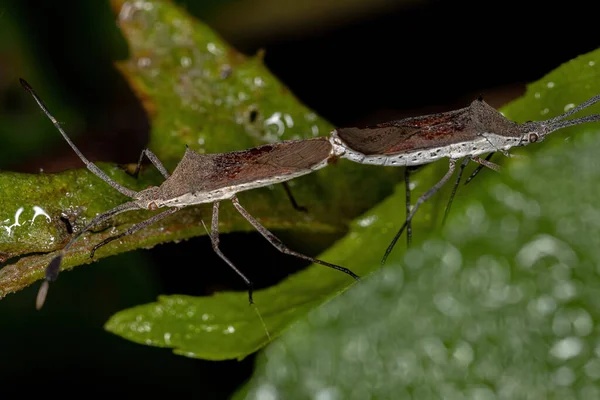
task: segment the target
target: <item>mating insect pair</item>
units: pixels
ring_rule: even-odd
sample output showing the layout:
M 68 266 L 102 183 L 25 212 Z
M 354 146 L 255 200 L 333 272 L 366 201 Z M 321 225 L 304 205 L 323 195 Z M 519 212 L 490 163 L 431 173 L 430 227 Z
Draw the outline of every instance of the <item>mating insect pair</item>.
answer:
M 497 152 L 543 140 L 547 134 L 568 126 L 600 120 L 600 114 L 572 120 L 564 119 L 600 100 L 600 94 L 558 117 L 546 121 L 518 124 L 507 119 L 480 99 L 473 101 L 469 107 L 449 112 L 394 121 L 366 128 L 345 128 L 333 130 L 330 136 L 303 140 L 293 140 L 264 145 L 247 150 L 216 154 L 200 154 L 188 149 L 171 175 L 150 150 L 143 150 L 135 173 L 138 173 L 144 154 L 166 179 L 161 185 L 136 192 L 115 182 L 80 152 L 29 85 L 22 79 L 21 84 L 31 95 L 90 171 L 114 188 L 133 200 L 98 215 L 72 238 L 47 266 L 44 281 L 39 291 L 36 306 L 41 308 L 45 300 L 49 283 L 57 278 L 62 260 L 66 252 L 83 233 L 122 212 L 138 209 L 156 210 L 163 208 L 167 209 L 115 236 L 102 241 L 93 248 L 91 257 L 98 248 L 112 241 L 131 234 L 169 216 L 187 206 L 206 203 L 214 203 L 210 236 L 213 249 L 248 285 L 249 300 L 252 304 L 252 284 L 220 250 L 218 224 L 220 200 L 230 200 L 241 215 L 247 220 L 279 251 L 344 272 L 358 281 L 358 276 L 348 269 L 293 251 L 287 247 L 243 208 L 236 196 L 238 192 L 285 182 L 325 167 L 333 159 L 342 158 L 365 164 L 412 167 L 427 164 L 443 158 L 450 158 L 449 170 L 440 181 L 419 198 L 385 253 L 384 261 L 422 203 L 435 194 L 452 177 L 458 159 L 464 158 L 460 172 L 470 160 L 495 170 L 498 166 L 478 157 L 483 154 Z

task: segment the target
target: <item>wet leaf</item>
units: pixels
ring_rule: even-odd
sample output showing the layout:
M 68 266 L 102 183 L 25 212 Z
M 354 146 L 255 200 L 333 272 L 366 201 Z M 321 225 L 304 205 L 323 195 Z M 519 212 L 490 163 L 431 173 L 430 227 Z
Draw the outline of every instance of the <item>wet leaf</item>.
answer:
M 219 152 L 240 150 L 273 141 L 327 135 L 332 126 L 303 105 L 266 69 L 260 56 L 247 58 L 231 48 L 206 26 L 188 15 L 181 9 L 167 1 L 112 1 L 119 26 L 129 44 L 130 58 L 118 65 L 144 104 L 152 123 L 150 147 L 171 171 L 188 146 L 198 152 Z M 70 237 L 65 218 L 78 230 L 98 214 L 128 200 L 83 168 L 58 174 L 22 174 L 0 172 L 0 260 L 9 262 L 0 270 L 0 298 L 22 288 L 43 277 L 43 271 L 54 252 L 64 247 Z M 390 192 L 392 185 L 399 177 L 396 171 L 374 171 L 349 163 L 339 163 L 293 182 L 294 197 L 311 211 L 306 215 L 294 211 L 280 186 L 240 194 L 241 203 L 269 229 L 292 229 L 299 232 L 343 232 L 352 218 L 374 205 Z M 211 209 L 208 205 L 188 208 L 136 234 L 108 244 L 96 253 L 97 259 L 131 250 L 205 234 L 200 220 L 210 221 Z M 141 211 L 121 214 L 76 243 L 63 261 L 63 269 L 90 262 L 89 254 L 93 245 L 149 217 L 153 213 Z M 160 174 L 150 168 L 146 169 L 138 182 L 115 165 L 99 164 L 107 174 L 127 187 L 137 190 L 161 183 Z M 221 233 L 253 229 L 230 205 L 223 205 L 220 221 Z M 31 98 L 30 104 L 31 114 L 43 120 L 43 116 Z M 357 188 L 364 192 L 362 196 L 352 197 Z M 46 214 L 36 217 L 36 206 Z
M 509 160 L 503 174 L 491 174 L 465 190 L 467 197 L 457 203 L 445 229 L 417 243 L 408 252 L 394 251 L 387 266 L 344 294 L 310 313 L 260 355 L 255 375 L 235 398 L 399 398 L 596 398 L 600 397 L 597 324 L 600 320 L 600 274 L 599 269 L 600 199 L 600 123 L 595 123 L 555 132 L 546 142 L 521 149 L 522 158 Z M 600 71 L 594 62 L 600 58 L 599 50 L 565 64 L 527 89 L 527 94 L 504 109 L 508 117 L 524 120 L 557 115 L 570 103 L 578 103 L 600 92 Z M 353 233 L 363 239 L 360 250 L 385 246 L 389 221 L 398 217 L 394 209 L 403 196 L 395 194 L 370 212 L 377 217 L 371 225 Z M 376 256 L 366 263 L 376 265 Z M 596 105 L 589 113 L 599 111 Z
M 552 134 L 546 141 L 519 150 L 525 157 L 506 162 L 508 169 L 501 174 L 485 172 L 468 186 L 462 186 L 446 230 L 439 228 L 450 185 L 419 213 L 415 225 L 415 246 L 408 254 L 400 241 L 389 259 L 390 267 L 378 272 L 326 307 L 317 307 L 346 290 L 353 283 L 343 275 L 315 265 L 278 285 L 255 293 L 256 303 L 271 339 L 279 335 L 295 321 L 314 309 L 302 325 L 268 349 L 285 346 L 295 353 L 292 361 L 278 355 L 273 360 L 298 364 L 281 364 L 283 369 L 307 372 L 314 366 L 310 358 L 325 360 L 323 365 L 332 365 L 331 376 L 346 376 L 336 366 L 344 364 L 341 353 L 354 331 L 364 336 L 350 349 L 356 360 L 378 361 L 377 355 L 393 354 L 393 345 L 408 352 L 428 332 L 445 346 L 447 337 L 455 346 L 459 358 L 471 351 L 461 343 L 470 341 L 460 330 L 461 323 L 469 322 L 477 329 L 489 331 L 494 342 L 512 341 L 509 329 L 517 329 L 528 317 L 530 303 L 536 299 L 538 290 L 553 291 L 561 284 L 544 269 L 522 270 L 514 264 L 526 242 L 533 246 L 557 243 L 557 250 L 573 253 L 568 247 L 579 241 L 575 222 L 569 223 L 565 213 L 573 213 L 570 219 L 579 220 L 581 210 L 589 210 L 591 224 L 594 208 L 589 208 L 594 200 L 598 168 L 593 155 L 597 148 L 585 149 L 600 129 L 597 123 L 566 129 Z M 107 324 L 107 329 L 135 342 L 174 348 L 176 352 L 187 356 L 211 359 L 243 358 L 269 341 L 261 321 L 253 309 L 245 306 L 245 293 L 223 293 L 213 297 L 196 298 L 166 295 L 154 303 L 119 312 Z M 357 220 L 348 235 L 319 257 L 347 267 L 364 276 L 377 269 L 384 250 L 403 219 L 404 185 L 399 185 L 395 194 Z M 572 101 L 581 102 L 600 92 L 600 69 L 594 69 L 595 79 L 585 75 L 590 61 L 600 56 L 599 50 L 569 62 L 530 87 L 526 95 L 503 109 L 507 117 L 520 121 L 538 119 L 544 108 L 551 107 L 545 118 L 562 113 L 565 105 Z M 546 99 L 546 93 L 535 94 L 538 87 L 545 85 L 565 68 L 572 72 L 565 76 L 587 76 L 588 82 L 571 81 L 580 91 L 554 94 L 554 103 Z M 439 178 L 446 164 L 441 162 L 416 175 L 417 190 L 423 191 Z M 571 265 L 568 273 L 590 275 L 590 289 L 593 293 L 595 266 L 590 262 L 588 271 Z M 374 330 L 389 347 L 371 348 L 369 332 Z M 583 232 L 590 247 L 583 252 L 593 250 L 597 235 Z M 267 379 L 262 374 L 262 369 L 252 387 L 256 389 Z M 588 303 L 583 309 L 592 316 L 597 314 Z M 537 278 L 553 281 L 537 288 Z M 585 159 L 573 161 L 581 151 L 589 156 Z M 346 383 L 349 387 L 358 381 L 350 376 Z M 473 290 L 471 280 L 484 282 Z M 446 325 L 451 329 L 446 335 L 439 336 Z M 290 377 L 288 394 L 293 392 L 293 381 Z M 435 376 L 437 369 L 427 369 L 427 374 Z M 163 338 L 165 331 L 170 334 L 168 344 Z M 443 350 L 450 361 L 453 353 Z M 517 116 L 510 113 L 516 109 L 522 112 Z M 385 337 L 387 323 L 390 327 L 390 334 Z M 566 203 L 570 203 L 565 210 L 557 210 Z M 556 91 L 569 86 L 555 85 Z M 564 141 L 571 136 L 579 142 Z M 587 177 L 580 178 L 582 167 Z M 293 347 L 300 341 L 303 349 Z M 567 191 L 575 197 L 564 197 Z

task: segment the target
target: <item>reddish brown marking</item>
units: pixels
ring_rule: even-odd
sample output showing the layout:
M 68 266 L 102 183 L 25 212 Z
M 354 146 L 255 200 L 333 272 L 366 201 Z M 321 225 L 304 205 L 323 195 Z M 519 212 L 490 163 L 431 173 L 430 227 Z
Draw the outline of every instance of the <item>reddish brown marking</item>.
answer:
M 330 165 L 337 164 L 339 160 L 339 157 L 333 154 L 329 154 L 331 155 L 327 158 L 327 164 Z
M 269 144 L 249 149 L 244 151 L 244 154 L 248 156 L 247 161 L 251 161 L 251 157 L 257 157 L 263 155 L 263 154 L 271 152 L 273 148 L 273 145 Z
M 158 209 L 158 207 L 156 203 L 154 202 L 150 202 L 148 206 L 148 210 L 152 210 L 151 211 Z
M 268 185 L 275 178 L 281 178 L 288 175 L 309 173 L 314 167 L 327 160 L 331 152 L 331 144 L 326 137 L 303 140 L 293 140 L 269 144 L 246 150 L 219 154 L 200 154 L 188 150 L 170 178 L 166 180 L 160 188 L 162 198 L 174 198 L 190 192 L 205 192 L 252 182 L 261 181 L 260 185 Z

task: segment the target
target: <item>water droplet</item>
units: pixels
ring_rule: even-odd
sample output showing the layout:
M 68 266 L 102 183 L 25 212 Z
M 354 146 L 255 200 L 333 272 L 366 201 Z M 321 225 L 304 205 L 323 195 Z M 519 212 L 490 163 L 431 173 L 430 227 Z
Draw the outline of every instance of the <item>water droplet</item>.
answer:
M 435 337 L 424 339 L 422 343 L 422 348 L 426 355 L 434 362 L 440 364 L 444 364 L 447 360 L 447 350 L 446 348 L 440 339 Z
M 213 43 L 211 42 L 207 44 L 207 50 L 211 53 L 215 55 L 219 55 L 223 52 Z
M 460 251 L 455 247 L 451 245 L 447 245 L 444 250 L 444 252 L 441 256 L 441 260 L 442 266 L 447 272 L 453 273 L 461 268 L 462 262 L 462 255 Z
M 571 368 L 563 366 L 556 371 L 554 375 L 554 381 L 557 385 L 562 386 L 570 386 L 575 380 L 575 373 Z
M 255 390 L 254 394 L 254 398 L 264 400 L 278 400 L 279 398 L 277 389 L 273 385 L 266 383 L 261 385 Z
M 31 225 L 39 215 L 42 215 L 46 217 L 47 222 L 51 222 L 51 217 L 40 207 L 36 205 L 36 206 L 33 207 L 34 213 L 34 215 L 32 219 L 31 220 Z
M 3 226 L 6 230 L 9 236 L 13 235 L 12 234 L 12 229 L 15 227 L 21 226 L 19 219 L 20 216 L 24 210 L 24 207 L 19 207 L 16 212 L 14 218 L 15 222 L 12 225 L 8 226 Z M 7 221 L 10 222 L 10 220 Z M 7 222 L 6 220 L 5 223 Z
M 588 64 L 591 68 L 592 67 L 595 65 L 595 61 L 591 60 L 593 61 L 589 61 Z
M 574 283 L 570 281 L 561 281 L 555 285 L 554 290 L 553 288 L 553 293 L 556 298 L 560 300 L 565 301 L 569 300 L 576 296 L 577 292 L 577 289 Z
M 150 66 L 151 64 L 152 63 L 150 58 L 146 57 L 140 57 L 137 62 L 138 69 L 139 68 L 146 68 Z
M 468 218 L 468 223 L 469 227 L 472 232 L 480 232 L 487 229 L 488 224 L 487 219 L 487 215 L 485 210 L 481 203 L 475 201 L 469 205 L 464 215 Z
M 187 68 L 191 66 L 192 65 L 192 61 L 190 57 L 184 56 L 185 57 L 181 57 L 180 62 L 182 67 Z
M 293 128 L 294 124 L 294 122 L 292 116 L 288 114 L 284 114 L 283 116 L 286 124 L 289 128 Z
M 257 87 L 262 87 L 264 86 L 264 82 L 262 78 L 260 77 L 255 77 L 253 81 L 254 85 Z
M 550 112 L 549 108 L 545 108 L 541 111 L 541 115 L 545 115 L 549 113 Z
M 133 15 L 136 10 L 135 6 L 129 2 L 125 2 L 122 7 L 119 13 L 118 18 L 120 21 L 126 21 L 124 22 L 131 20 Z
M 316 137 L 317 136 L 319 135 L 319 129 L 317 125 L 312 125 L 311 127 L 311 131 L 312 135 Z
M 593 379 L 600 379 L 600 360 L 597 358 L 593 358 L 593 359 L 586 363 L 584 367 L 584 371 L 586 375 Z
M 284 133 L 285 129 L 284 123 L 281 120 L 281 116 L 282 116 L 280 112 L 275 112 L 269 117 L 264 121 L 264 125 L 268 127 L 272 127 L 271 126 L 275 127 L 277 136 L 281 136 Z
M 454 298 L 451 294 L 447 293 L 439 293 L 434 296 L 434 303 L 439 311 L 443 314 L 449 317 L 460 317 L 463 313 L 463 308 L 460 302 Z
M 548 88 L 551 89 L 555 87 L 555 83 L 551 81 L 552 82 L 548 82 L 547 85 Z
M 165 332 L 163 336 L 165 344 L 168 345 L 172 344 L 171 343 L 171 333 L 167 332 Z
M 204 321 L 207 321 L 213 318 L 211 315 L 204 313 L 206 314 L 203 314 L 201 318 L 203 322 Z
M 227 327 L 223 332 L 225 334 L 231 334 L 235 332 L 235 328 L 231 325 Z
M 313 397 L 316 400 L 335 400 L 343 398 L 339 390 L 335 387 L 329 387 L 318 390 Z
M 565 105 L 564 110 L 564 112 L 569 111 L 571 109 L 575 108 L 576 105 L 572 103 L 568 103 L 570 104 Z
M 367 227 L 369 226 L 378 220 L 378 216 L 376 215 L 371 215 L 373 216 L 369 216 L 362 218 L 361 219 L 357 221 L 357 224 L 362 227 Z
M 459 365 L 463 367 L 467 367 L 473 362 L 474 358 L 474 352 L 472 348 L 469 343 L 462 341 L 457 346 L 453 354 L 453 357 Z
M 556 302 L 553 297 L 549 296 L 540 296 L 540 297 L 531 301 L 528 308 L 532 314 L 537 314 L 543 316 L 549 315 L 555 311 L 557 306 Z
M 346 343 L 342 351 L 344 359 L 350 362 L 360 362 L 364 361 L 367 355 L 370 350 L 370 343 L 368 339 L 363 335 L 356 335 L 349 338 Z
M 548 256 L 552 256 L 556 258 L 561 262 L 567 265 L 573 265 L 577 263 L 577 256 L 573 251 L 569 245 L 549 235 L 543 235 L 539 236 L 535 239 L 524 245 L 518 253 L 516 257 L 518 263 L 525 268 L 530 268 L 541 259 Z
M 316 121 L 317 117 L 317 115 L 315 113 L 311 112 L 306 114 L 305 113 L 305 118 L 308 122 L 312 122 Z
M 542 96 L 541 95 L 539 92 L 535 92 L 534 95 L 535 98 L 538 99 Z
M 582 340 L 576 337 L 567 337 L 555 343 L 550 350 L 550 354 L 555 357 L 562 360 L 567 360 L 576 356 L 580 354 L 583 348 L 583 344 Z

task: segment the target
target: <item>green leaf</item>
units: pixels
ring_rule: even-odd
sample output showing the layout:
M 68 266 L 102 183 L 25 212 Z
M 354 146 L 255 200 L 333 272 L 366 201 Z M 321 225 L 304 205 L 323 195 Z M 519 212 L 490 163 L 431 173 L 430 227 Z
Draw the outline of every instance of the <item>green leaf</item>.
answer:
M 231 48 L 206 26 L 169 2 L 156 0 L 136 2 L 112 1 L 117 21 L 129 45 L 130 58 L 118 65 L 144 104 L 152 123 L 150 147 L 171 171 L 188 146 L 195 151 L 208 153 L 241 150 L 271 141 L 327 135 L 332 126 L 298 101 L 263 65 L 261 57 L 246 58 Z M 60 216 L 68 219 L 78 231 L 96 215 L 125 202 L 126 198 L 83 168 L 58 174 L 22 174 L 0 172 L 0 261 L 12 260 L 0 270 L 0 298 L 18 290 L 43 277 L 44 269 L 56 251 L 62 249 L 71 236 Z M 375 204 L 388 194 L 400 175 L 394 170 L 371 170 L 349 163 L 339 163 L 293 182 L 294 197 L 311 211 L 306 216 L 293 210 L 282 189 L 277 186 L 240 194 L 241 203 L 269 229 L 320 232 L 344 232 L 350 220 Z M 135 234 L 110 243 L 95 254 L 97 259 L 131 250 L 206 234 L 200 220 L 211 220 L 210 204 L 188 208 Z M 64 259 L 62 270 L 92 261 L 89 256 L 93 245 L 153 215 L 144 210 L 121 214 L 76 242 Z M 138 182 L 116 166 L 99 164 L 112 179 L 135 190 L 162 183 L 160 174 L 149 167 Z M 222 233 L 253 229 L 228 203 L 222 209 L 219 228 Z M 31 114 L 44 119 L 33 100 L 29 99 Z M 39 207 L 49 218 L 36 216 L 34 207 Z M 364 191 L 362 196 L 352 196 L 357 187 Z
M 445 228 L 416 243 L 406 254 L 395 249 L 387 266 L 324 306 L 315 309 L 260 355 L 254 377 L 234 398 L 348 398 L 421 398 L 480 398 L 484 399 L 551 398 L 600 398 L 600 369 L 598 325 L 600 318 L 600 202 L 600 125 L 595 123 L 554 132 L 546 142 L 522 149 L 523 157 L 506 162 L 504 171 L 476 181 L 464 189 Z M 504 109 L 507 116 L 521 120 L 536 120 L 557 115 L 570 103 L 578 103 L 600 93 L 599 50 L 571 61 L 529 87 L 526 95 Z M 351 255 L 361 256 L 371 248 L 382 250 L 388 242 L 388 221 L 398 219 L 397 206 L 403 200 L 400 192 L 372 210 L 373 224 L 363 228 L 354 227 L 352 235 L 363 239 L 360 248 L 345 247 Z M 363 262 L 376 266 L 378 257 Z

